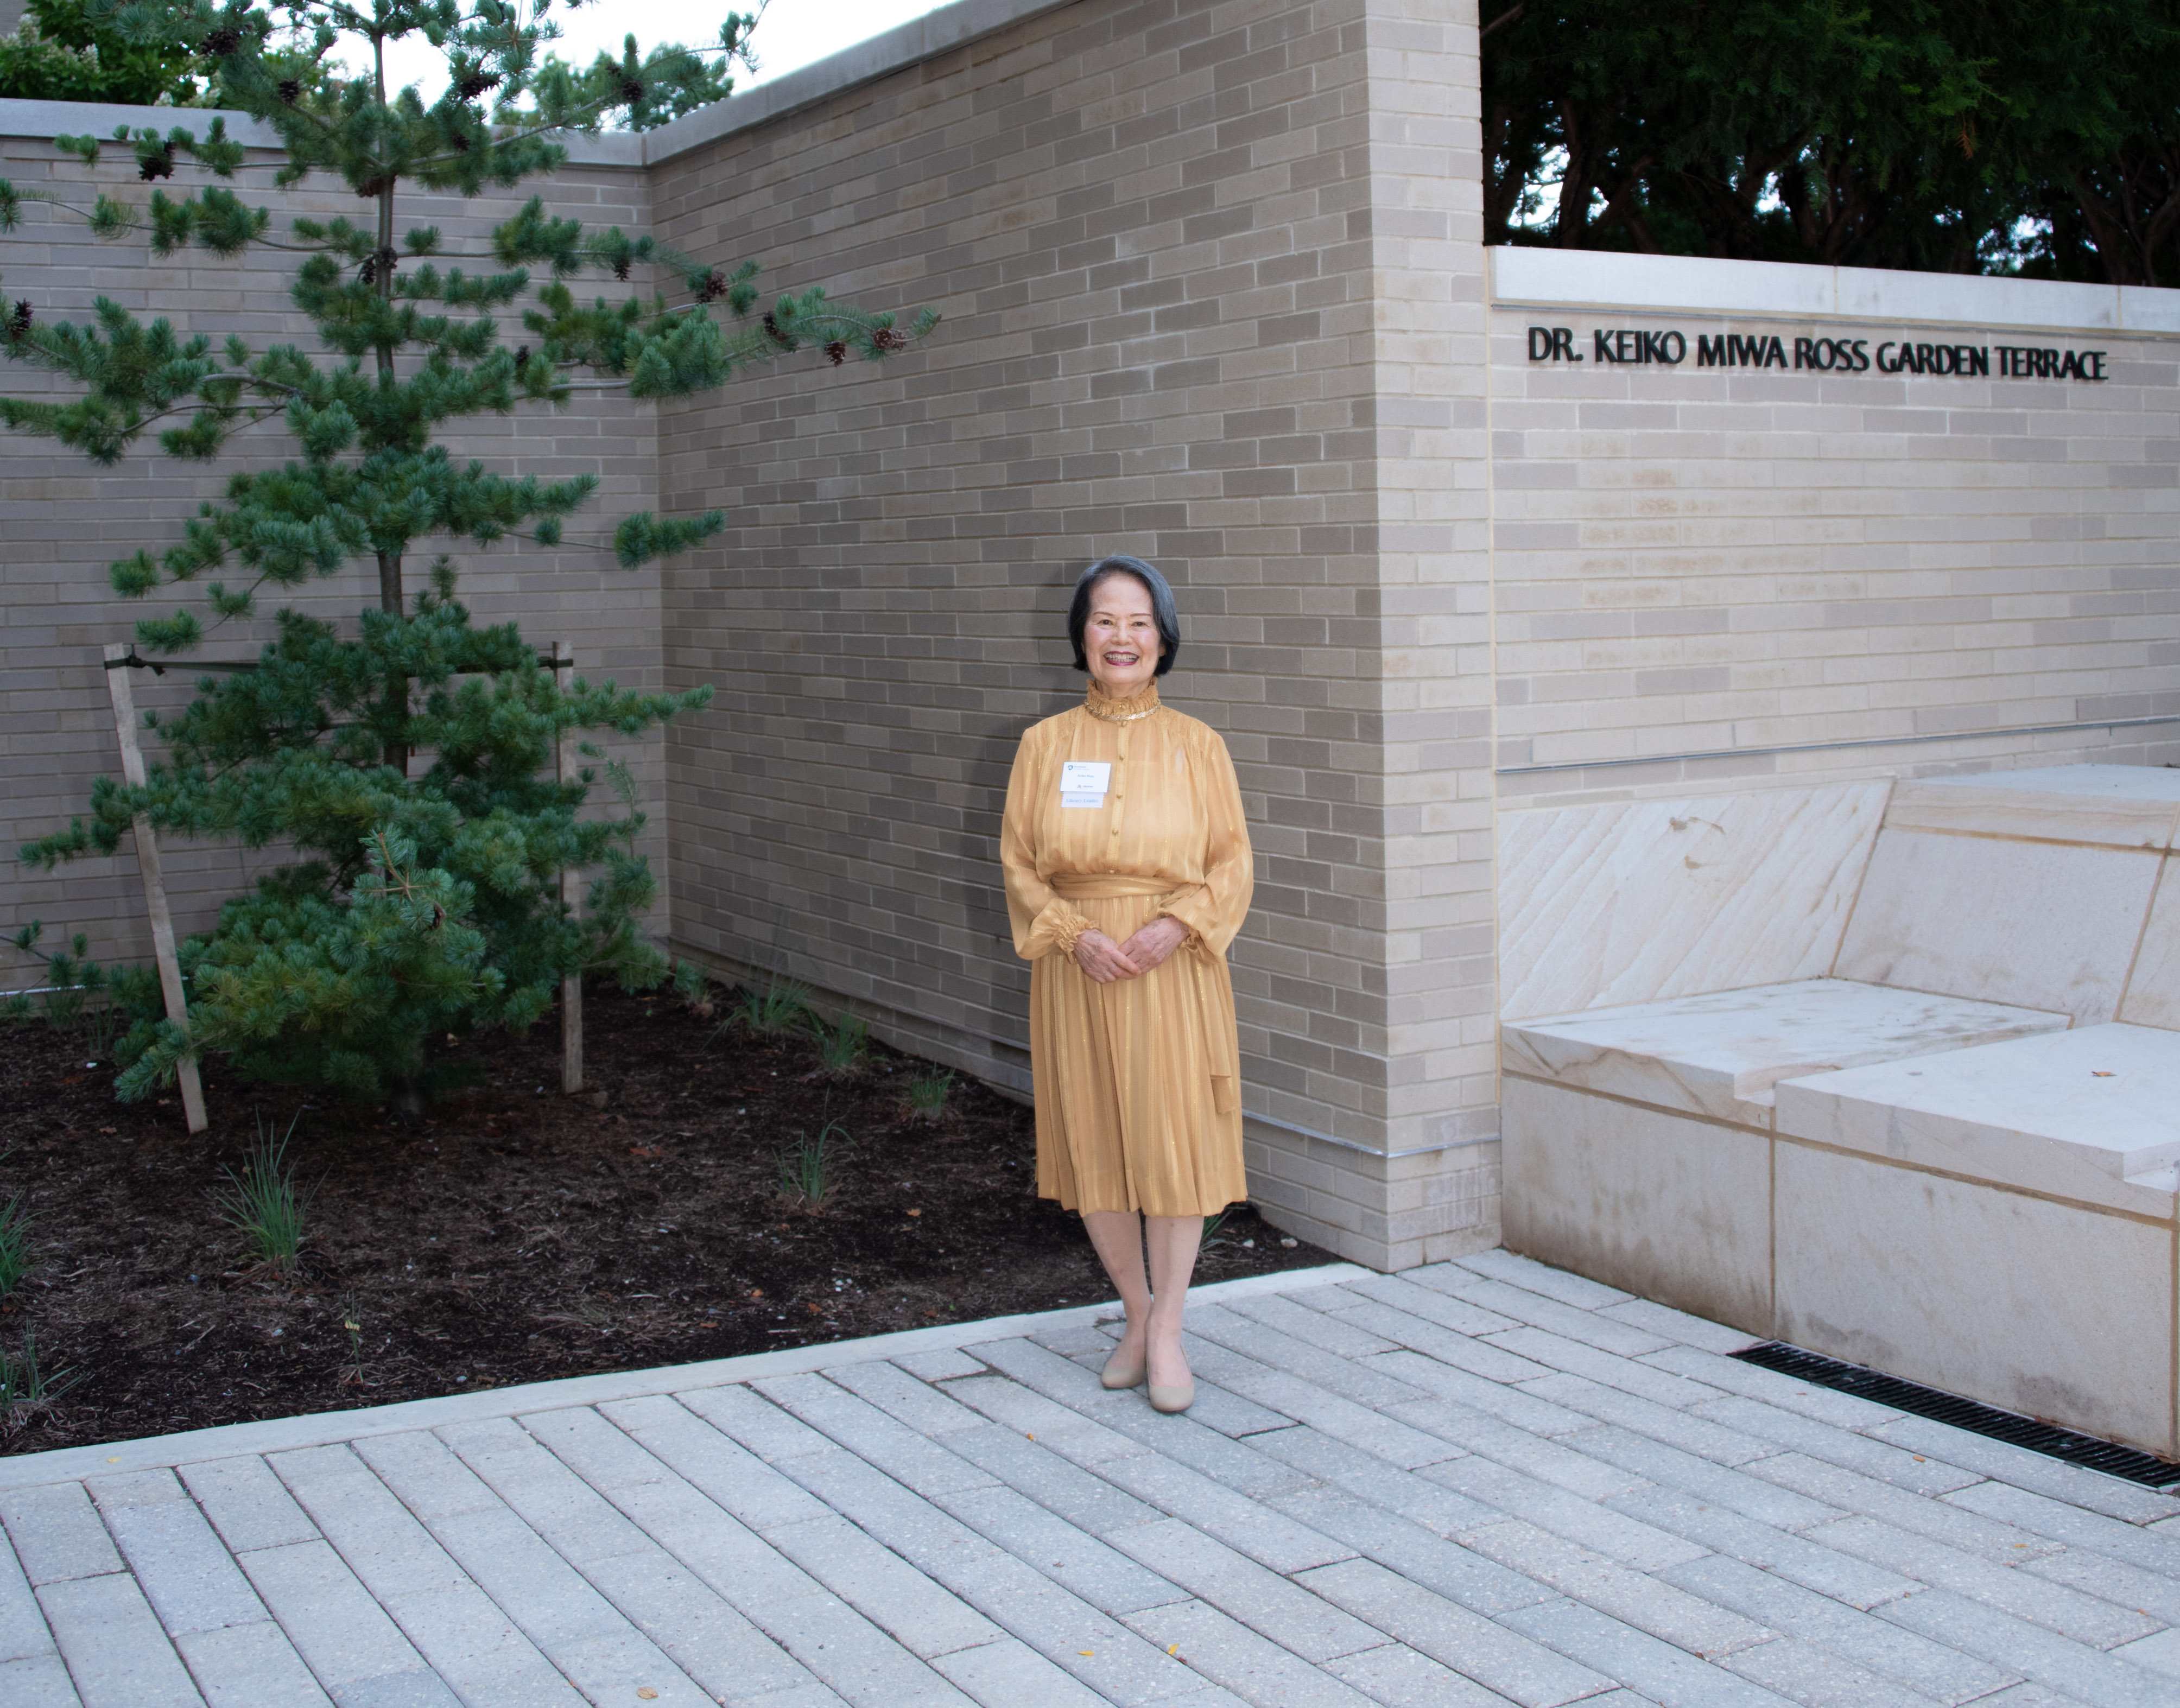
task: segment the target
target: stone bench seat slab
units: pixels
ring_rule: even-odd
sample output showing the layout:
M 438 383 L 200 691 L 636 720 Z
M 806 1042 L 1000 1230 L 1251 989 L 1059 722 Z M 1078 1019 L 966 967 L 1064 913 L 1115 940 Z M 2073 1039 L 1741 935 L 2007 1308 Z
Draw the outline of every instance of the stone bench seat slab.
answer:
M 2111 1023 L 1781 1081 L 1777 1087 L 1776 1129 L 1780 1134 L 1979 1180 L 2163 1218 L 2174 1215 L 2174 1167 L 2180 1162 L 2180 1035 L 2161 1029 Z
M 2062 1030 L 2069 1024 L 2064 1014 L 1838 980 L 1818 978 L 1505 1024 L 1501 1059 L 1506 1071 L 1747 1125 L 1771 1127 L 1775 1085 L 1781 1080 Z

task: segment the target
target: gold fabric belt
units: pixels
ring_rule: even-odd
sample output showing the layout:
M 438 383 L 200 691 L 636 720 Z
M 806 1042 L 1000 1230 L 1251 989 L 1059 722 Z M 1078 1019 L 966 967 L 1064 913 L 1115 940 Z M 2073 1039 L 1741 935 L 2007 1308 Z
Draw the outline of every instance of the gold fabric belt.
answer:
M 1095 875 L 1054 875 L 1049 881 L 1060 897 L 1071 900 L 1163 896 L 1181 887 L 1163 880 L 1123 874 L 1098 874 Z

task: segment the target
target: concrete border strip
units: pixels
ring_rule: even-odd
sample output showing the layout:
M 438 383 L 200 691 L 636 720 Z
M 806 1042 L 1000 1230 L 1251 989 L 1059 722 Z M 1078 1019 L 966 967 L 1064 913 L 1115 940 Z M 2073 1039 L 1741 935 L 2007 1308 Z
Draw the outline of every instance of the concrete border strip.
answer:
M 1117 1299 L 1085 1305 L 922 1328 L 695 1363 L 523 1384 L 384 1405 L 235 1424 L 126 1442 L 62 1448 L 0 1460 L 0 1491 L 228 1458 L 284 1452 L 380 1436 L 740 1383 L 1024 1336 L 1035 1330 L 1092 1323 L 1118 1311 Z M 1191 1301 L 1214 1304 L 1236 1297 L 1332 1284 L 1374 1274 L 1358 1265 L 1337 1263 L 1210 1283 L 1191 1290 Z

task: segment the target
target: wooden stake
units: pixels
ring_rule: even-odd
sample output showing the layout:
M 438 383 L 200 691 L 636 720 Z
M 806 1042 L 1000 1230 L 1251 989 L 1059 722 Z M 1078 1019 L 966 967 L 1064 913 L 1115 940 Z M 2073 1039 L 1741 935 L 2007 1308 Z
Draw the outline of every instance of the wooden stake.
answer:
M 585 1079 L 581 978 L 577 974 L 564 977 L 561 994 L 563 1024 L 563 1060 L 562 1081 L 564 1094 L 582 1090 Z M 576 732 L 571 728 L 560 731 L 556 749 L 556 776 L 563 783 L 572 779 L 576 769 Z M 581 895 L 581 875 L 572 865 L 561 870 L 561 896 L 572 917 L 579 912 Z M 572 650 L 553 642 L 550 658 L 557 684 L 563 669 L 572 672 L 574 662 Z
M 134 833 L 166 1009 L 170 1021 L 187 1033 L 189 1021 L 175 937 L 155 833 L 147 815 L 139 814 L 134 819 Z M 132 787 L 143 787 L 147 777 L 139 737 L 128 663 L 131 648 L 117 643 L 105 647 L 106 674 L 116 718 L 124 779 Z M 187 1055 L 176 1066 L 188 1132 L 194 1134 L 205 1131 L 208 1124 L 197 1062 L 194 1055 Z

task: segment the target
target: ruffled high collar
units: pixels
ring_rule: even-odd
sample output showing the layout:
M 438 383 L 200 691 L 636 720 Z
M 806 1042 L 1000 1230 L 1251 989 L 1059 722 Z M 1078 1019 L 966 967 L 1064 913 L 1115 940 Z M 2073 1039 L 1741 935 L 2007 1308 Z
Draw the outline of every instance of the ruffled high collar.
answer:
M 1105 722 L 1125 723 L 1147 717 L 1159 711 L 1162 703 L 1154 681 L 1140 694 L 1131 698 L 1117 700 L 1106 696 L 1093 680 L 1087 693 L 1083 708 L 1092 715 Z

